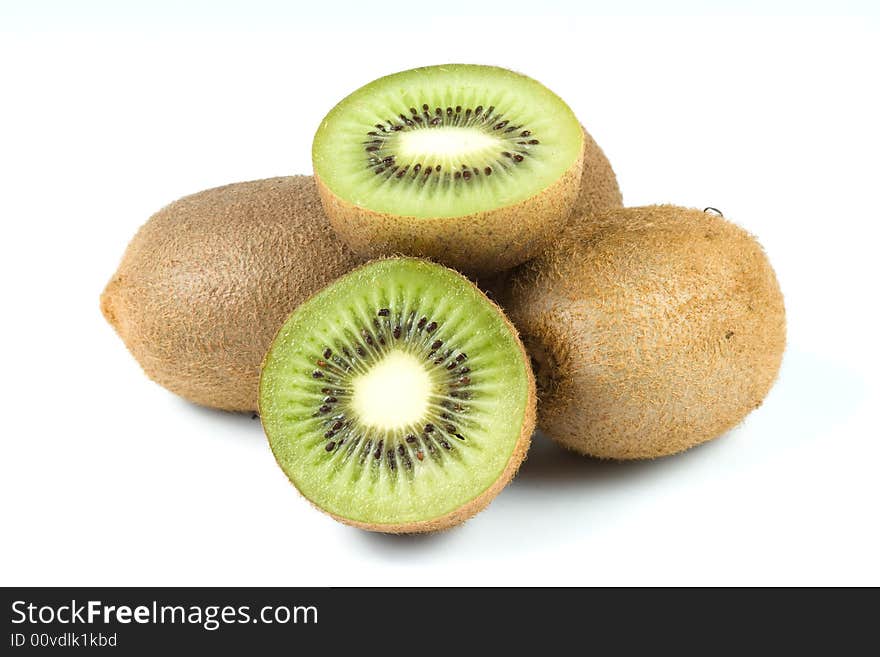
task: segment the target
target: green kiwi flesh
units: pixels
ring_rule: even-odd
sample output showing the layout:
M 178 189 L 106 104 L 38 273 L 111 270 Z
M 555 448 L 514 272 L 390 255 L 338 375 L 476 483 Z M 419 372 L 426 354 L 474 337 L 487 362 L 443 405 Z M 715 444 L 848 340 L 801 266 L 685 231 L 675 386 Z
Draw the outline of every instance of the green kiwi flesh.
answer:
M 367 529 L 386 532 L 414 532 L 441 529 L 460 522 L 487 505 L 513 475 L 524 456 L 534 424 L 535 398 L 531 368 L 515 330 L 499 309 L 462 275 L 439 265 L 411 258 L 392 258 L 371 262 L 334 282 L 297 308 L 282 326 L 266 356 L 260 383 L 260 417 L 278 464 L 307 500 L 339 520 Z
M 561 99 L 535 80 L 502 68 L 472 65 L 444 65 L 411 70 L 383 77 L 357 90 L 340 102 L 325 118 L 314 140 L 313 153 L 316 173 L 333 192 L 352 203 L 383 213 L 423 218 L 463 216 L 513 204 L 536 194 L 558 179 L 579 157 L 583 141 L 579 121 Z

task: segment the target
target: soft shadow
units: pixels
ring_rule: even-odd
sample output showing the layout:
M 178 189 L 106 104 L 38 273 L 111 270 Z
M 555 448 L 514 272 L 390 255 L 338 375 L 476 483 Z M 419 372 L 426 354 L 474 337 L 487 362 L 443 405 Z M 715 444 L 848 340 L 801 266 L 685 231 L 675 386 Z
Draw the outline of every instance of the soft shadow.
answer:
M 403 563 L 427 561 L 426 557 L 454 559 L 464 549 L 471 555 L 490 559 L 503 544 L 505 551 L 536 549 L 550 542 L 579 541 L 625 520 L 636 508 L 657 503 L 657 498 L 681 492 L 694 495 L 730 480 L 730 485 L 742 485 L 748 478 L 748 469 L 776 462 L 784 469 L 794 454 L 816 441 L 826 439 L 832 431 L 866 401 L 867 385 L 859 376 L 836 363 L 830 363 L 808 352 L 794 351 L 787 354 L 779 380 L 762 407 L 750 415 L 743 424 L 715 440 L 677 455 L 653 460 L 620 462 L 586 458 L 561 448 L 540 433 L 535 434 L 530 452 L 514 482 L 482 513 L 460 527 L 435 535 L 401 536 L 361 533 L 354 539 L 378 557 Z
M 656 503 L 657 496 L 665 496 L 677 490 L 696 495 L 728 480 L 739 486 L 747 481 L 749 469 L 777 462 L 784 471 L 793 455 L 832 434 L 834 428 L 845 421 L 867 399 L 867 384 L 859 376 L 838 364 L 825 361 L 808 352 L 795 351 L 787 354 L 778 381 L 761 407 L 747 417 L 742 424 L 716 439 L 676 455 L 645 461 L 617 462 L 585 458 L 561 448 L 539 432 L 534 436 L 532 448 L 516 479 L 491 507 L 481 528 L 493 533 L 495 540 L 525 546 L 547 541 L 576 540 L 620 521 L 636 508 Z
M 199 418 L 199 421 L 211 426 L 221 427 L 225 429 L 233 428 L 249 435 L 255 435 L 263 439 L 263 434 L 259 416 L 252 412 L 237 412 L 227 411 L 201 406 L 175 396 L 174 400 L 181 413 L 188 413 Z

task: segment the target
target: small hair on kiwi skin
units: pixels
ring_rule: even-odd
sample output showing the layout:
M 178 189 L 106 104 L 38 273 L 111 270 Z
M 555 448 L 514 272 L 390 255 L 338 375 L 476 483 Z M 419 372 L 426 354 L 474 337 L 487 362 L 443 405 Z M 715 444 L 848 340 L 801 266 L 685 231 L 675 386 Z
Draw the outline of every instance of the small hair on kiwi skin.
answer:
M 549 436 L 566 447 L 586 455 L 616 459 L 651 458 L 674 454 L 724 434 L 760 405 L 777 377 L 786 342 L 785 307 L 776 276 L 761 246 L 750 234 L 731 222 L 710 212 L 665 205 L 609 210 L 599 214 L 586 226 L 572 222 L 552 250 L 513 271 L 500 293 L 502 304 L 519 330 L 535 364 L 540 401 L 538 426 Z
M 266 349 L 288 313 L 317 290 L 362 262 L 333 232 L 325 217 L 312 176 L 291 176 L 231 184 L 183 197 L 157 212 L 135 235 L 101 297 L 101 310 L 150 379 L 194 403 L 230 411 L 256 411 L 260 365 Z

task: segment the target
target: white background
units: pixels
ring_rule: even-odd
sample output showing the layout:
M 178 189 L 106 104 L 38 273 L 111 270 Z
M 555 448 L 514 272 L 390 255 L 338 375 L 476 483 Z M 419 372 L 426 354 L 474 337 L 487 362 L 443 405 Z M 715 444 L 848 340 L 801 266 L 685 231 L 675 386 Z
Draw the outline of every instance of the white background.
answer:
M 0 459 L 0 583 L 7 585 L 850 584 L 880 584 L 878 380 L 878 230 L 880 21 L 875 17 L 728 16 L 725 4 L 666 3 L 667 9 L 703 13 L 702 17 L 638 17 L 642 3 L 614 3 L 626 16 L 574 16 L 589 4 L 541 2 L 463 3 L 460 15 L 445 15 L 452 3 L 234 3 L 0 2 L 0 280 L 2 284 L 2 455 Z M 340 98 L 375 77 L 406 68 L 453 61 L 489 63 L 520 70 L 544 82 L 569 102 L 610 157 L 628 205 L 661 202 L 716 207 L 761 238 L 786 295 L 790 339 L 779 381 L 761 408 L 727 436 L 685 454 L 655 462 L 603 463 L 568 455 L 539 435 L 519 476 L 484 513 L 457 529 L 436 536 L 388 537 L 346 528 L 310 508 L 276 467 L 257 421 L 187 405 L 146 378 L 99 312 L 98 296 L 134 232 L 156 209 L 182 195 L 223 183 L 310 171 L 310 142 L 320 118 Z M 738 3 L 758 11 L 866 11 L 870 2 Z

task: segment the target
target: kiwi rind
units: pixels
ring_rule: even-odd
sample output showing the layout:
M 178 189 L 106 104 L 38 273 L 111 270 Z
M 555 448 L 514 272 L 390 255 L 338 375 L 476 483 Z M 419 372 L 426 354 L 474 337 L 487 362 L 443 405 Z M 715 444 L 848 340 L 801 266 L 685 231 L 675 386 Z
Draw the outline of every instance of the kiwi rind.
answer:
M 177 200 L 153 215 L 131 241 L 117 270 L 101 296 L 101 311 L 147 374 L 155 382 L 196 404 L 231 411 L 256 410 L 261 359 L 280 325 L 290 311 L 319 288 L 363 262 L 333 232 L 324 216 L 312 176 L 291 176 L 237 183 L 203 191 Z
M 537 397 L 535 380 L 528 355 L 516 329 L 499 306 L 490 299 L 471 281 L 462 275 L 454 272 L 474 290 L 499 317 L 513 338 L 522 359 L 527 380 L 527 397 L 519 436 L 504 469 L 491 485 L 480 494 L 461 506 L 443 515 L 416 521 L 397 523 L 375 523 L 363 522 L 334 513 L 322 507 L 303 493 L 292 478 L 288 477 L 289 481 L 312 506 L 341 523 L 368 531 L 393 534 L 427 533 L 445 530 L 462 523 L 486 508 L 491 502 L 513 478 L 527 455 L 537 416 Z M 353 275 L 379 261 L 393 260 L 414 261 L 418 259 L 402 257 L 375 259 L 353 270 Z M 263 389 L 266 365 L 272 352 L 271 345 L 263 361 L 260 388 Z M 280 469 L 285 470 L 277 452 L 273 449 L 273 455 Z M 265 429 L 265 416 L 261 407 L 260 414 Z M 283 327 L 277 333 L 276 340 L 282 335 Z M 320 289 L 313 294 L 312 298 L 321 293 Z
M 785 311 L 779 284 L 762 248 L 749 233 L 718 215 L 667 205 L 611 210 L 601 213 L 587 226 L 571 224 L 555 248 L 514 271 L 502 294 L 502 304 L 518 328 L 535 362 L 540 398 L 538 427 L 560 444 L 580 453 L 600 458 L 623 459 L 653 458 L 677 453 L 725 433 L 761 404 L 777 376 L 786 342 Z
M 400 254 L 429 258 L 461 271 L 477 275 L 490 274 L 509 269 L 536 255 L 548 244 L 568 220 L 580 192 L 583 155 L 555 182 L 536 195 L 516 204 L 466 216 L 425 219 L 382 214 L 347 202 L 337 196 L 315 176 L 326 213 L 334 229 L 356 253 L 366 258 Z

